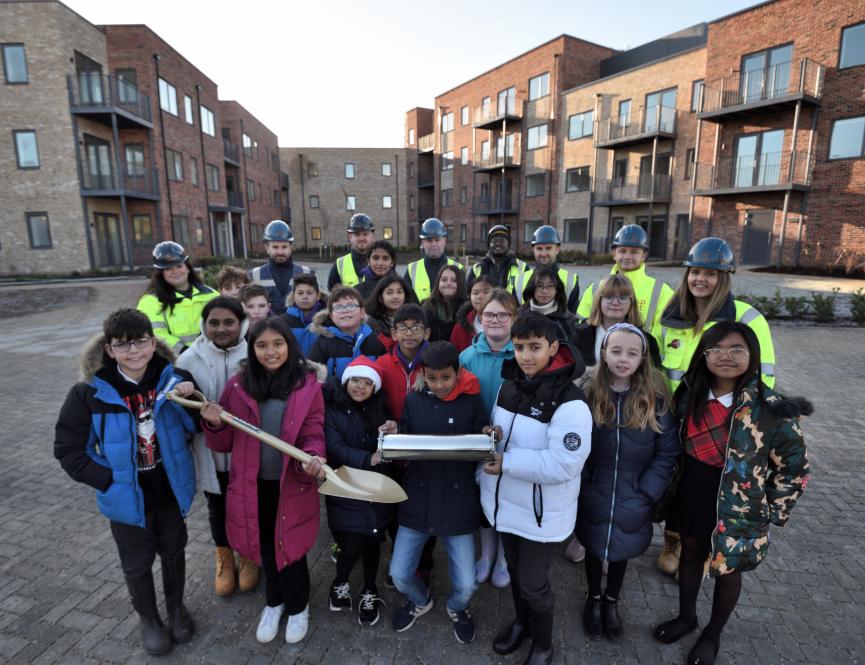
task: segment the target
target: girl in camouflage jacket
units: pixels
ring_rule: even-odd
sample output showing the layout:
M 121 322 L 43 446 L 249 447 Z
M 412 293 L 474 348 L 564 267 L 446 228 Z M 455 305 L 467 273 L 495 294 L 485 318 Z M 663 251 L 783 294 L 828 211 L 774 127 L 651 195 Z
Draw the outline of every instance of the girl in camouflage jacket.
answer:
M 760 372 L 760 345 L 749 326 L 734 322 L 720 322 L 704 333 L 684 380 L 674 398 L 675 411 L 682 421 L 681 436 L 683 447 L 682 471 L 669 522 L 680 534 L 683 546 L 679 571 L 679 616 L 656 627 L 653 635 L 662 643 L 671 643 L 697 628 L 696 602 L 707 559 L 715 584 L 711 618 L 685 661 L 693 665 L 710 665 L 715 662 L 722 629 L 737 603 L 741 589 L 741 572 L 754 569 L 765 558 L 769 543 L 769 524 L 783 526 L 807 483 L 809 469 L 803 437 L 798 421 L 799 415 L 809 415 L 813 409 L 805 399 L 781 397 L 763 384 Z

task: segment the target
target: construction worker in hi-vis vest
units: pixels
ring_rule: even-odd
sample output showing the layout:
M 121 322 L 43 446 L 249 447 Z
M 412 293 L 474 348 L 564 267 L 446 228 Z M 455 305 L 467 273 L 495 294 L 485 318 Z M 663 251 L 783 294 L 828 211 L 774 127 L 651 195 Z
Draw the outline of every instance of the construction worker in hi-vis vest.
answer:
M 310 268 L 293 263 L 292 256 L 294 236 L 290 227 L 287 223 L 281 220 L 273 220 L 266 226 L 263 238 L 266 251 L 269 257 L 268 263 L 250 270 L 249 275 L 251 282 L 263 286 L 267 291 L 271 309 L 274 316 L 284 313 L 286 306 L 286 298 L 291 292 L 293 285 L 293 279 L 296 275 L 313 272 Z
M 354 287 L 361 281 L 360 273 L 368 263 L 368 249 L 373 240 L 375 228 L 371 219 L 367 214 L 357 213 L 352 216 L 347 228 L 348 236 L 351 248 L 350 252 L 336 259 L 330 271 L 328 279 L 328 289 L 332 290 L 338 284 Z
M 549 266 L 558 271 L 559 278 L 565 286 L 568 311 L 576 313 L 579 302 L 579 277 L 577 273 L 558 266 L 557 257 L 561 247 L 561 239 L 556 229 L 549 225 L 544 225 L 535 230 L 531 243 L 536 266 L 525 270 L 517 276 L 514 287 L 514 293 L 520 304 L 524 303 L 523 292 L 535 269 L 540 266 Z
M 419 235 L 423 252 L 423 258 L 408 265 L 405 275 L 406 282 L 414 291 L 420 303 L 431 295 L 432 284 L 440 269 L 446 265 L 453 265 L 464 271 L 464 266 L 455 260 L 445 256 L 445 250 L 447 239 L 447 228 L 438 218 L 429 218 L 422 223 Z

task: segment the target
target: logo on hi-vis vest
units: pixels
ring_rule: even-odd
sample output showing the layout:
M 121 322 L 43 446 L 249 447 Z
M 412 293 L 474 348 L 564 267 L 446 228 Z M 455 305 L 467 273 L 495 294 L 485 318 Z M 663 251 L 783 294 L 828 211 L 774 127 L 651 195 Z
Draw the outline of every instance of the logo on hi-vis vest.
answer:
M 563 440 L 563 444 L 566 449 L 570 451 L 575 451 L 579 449 L 581 445 L 581 439 L 579 435 L 575 432 L 571 432 L 564 435 Z
M 678 349 L 681 345 L 681 341 L 677 339 L 673 339 L 667 346 L 674 349 Z

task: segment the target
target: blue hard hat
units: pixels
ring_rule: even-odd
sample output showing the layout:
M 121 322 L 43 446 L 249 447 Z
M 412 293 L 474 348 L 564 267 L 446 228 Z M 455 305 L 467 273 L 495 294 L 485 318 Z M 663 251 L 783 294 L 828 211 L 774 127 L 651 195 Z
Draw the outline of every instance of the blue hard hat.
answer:
M 555 227 L 548 225 L 544 225 L 536 229 L 533 235 L 531 243 L 532 246 L 539 244 L 550 244 L 561 245 L 561 239 Z
M 160 270 L 178 265 L 187 261 L 189 257 L 186 253 L 182 245 L 173 241 L 164 241 L 157 244 L 154 248 L 152 254 L 154 260 L 153 267 Z
M 294 242 L 294 237 L 290 227 L 287 223 L 281 220 L 273 220 L 267 224 L 263 237 L 264 242 L 265 241 Z
M 684 264 L 688 267 L 695 267 L 725 271 L 735 273 L 735 263 L 733 251 L 725 240 L 717 237 L 708 237 L 699 241 L 692 247 Z
M 428 218 L 423 223 L 420 230 L 419 237 L 422 239 L 429 239 L 442 237 L 446 238 L 448 234 L 446 226 L 437 218 Z
M 613 241 L 611 245 L 613 248 L 618 247 L 633 247 L 648 250 L 648 237 L 644 229 L 638 225 L 633 224 L 624 226 L 618 230 L 614 237 Z

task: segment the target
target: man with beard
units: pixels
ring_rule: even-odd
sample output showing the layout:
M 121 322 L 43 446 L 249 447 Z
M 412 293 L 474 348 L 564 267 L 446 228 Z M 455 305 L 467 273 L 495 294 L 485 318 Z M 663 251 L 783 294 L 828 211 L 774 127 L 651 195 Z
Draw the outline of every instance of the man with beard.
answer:
M 291 257 L 293 248 L 294 236 L 288 224 L 281 220 L 273 220 L 266 226 L 263 239 L 269 259 L 267 263 L 251 270 L 249 276 L 252 283 L 262 285 L 267 291 L 273 316 L 281 314 L 286 310 L 286 298 L 292 290 L 294 276 L 301 274 L 313 272 L 309 267 L 294 264 Z
M 354 287 L 361 281 L 360 274 L 363 269 L 368 263 L 368 248 L 373 241 L 374 233 L 374 224 L 368 215 L 361 213 L 356 213 L 351 219 L 347 229 L 351 249 L 350 253 L 337 258 L 330 271 L 328 279 L 328 290 L 332 291 L 336 285 L 341 284 L 345 286 Z
M 475 278 L 485 275 L 491 275 L 501 287 L 514 294 L 515 283 L 519 275 L 525 271 L 527 267 L 526 263 L 516 257 L 515 253 L 510 250 L 511 238 L 510 231 L 507 226 L 499 224 L 492 227 L 488 233 L 488 253 L 472 269 L 472 273 Z

